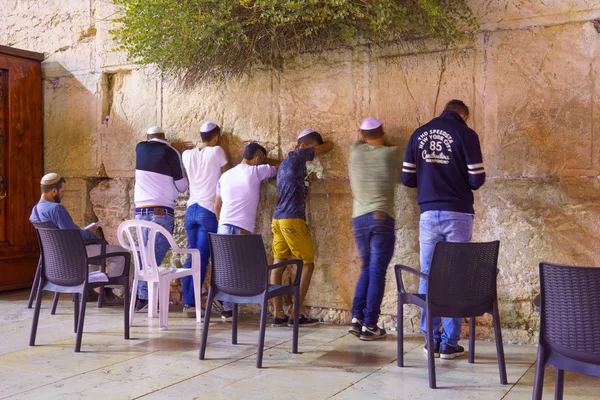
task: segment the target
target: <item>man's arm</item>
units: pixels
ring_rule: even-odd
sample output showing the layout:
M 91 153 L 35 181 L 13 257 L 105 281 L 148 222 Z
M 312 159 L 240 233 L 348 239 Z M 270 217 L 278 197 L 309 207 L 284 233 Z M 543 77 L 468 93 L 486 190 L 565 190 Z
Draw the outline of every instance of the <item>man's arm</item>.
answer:
M 276 168 L 280 168 L 279 167 L 281 163 L 281 160 L 271 159 L 266 157 L 263 163 Z
M 176 188 L 179 193 L 184 193 L 187 189 L 189 184 L 184 167 L 182 162 L 181 155 L 175 151 L 172 151 L 167 157 L 170 166 L 171 172 L 172 177 Z
M 215 199 L 215 212 L 217 220 L 220 220 L 220 215 L 222 207 L 222 199 L 218 194 Z
M 221 173 L 223 173 L 233 167 L 229 144 L 229 140 L 227 136 L 222 134 L 219 139 L 219 141 L 218 145 L 221 147 L 225 154 L 226 159 L 226 163 L 221 167 Z
M 54 214 L 55 217 L 53 222 L 60 229 L 70 229 L 79 230 L 83 239 L 86 240 L 98 238 L 92 232 L 80 229 L 73 221 L 70 215 L 64 206 L 60 205 L 59 207 L 56 207 Z
M 332 150 L 333 148 L 333 143 L 330 141 L 325 141 L 323 144 L 316 146 L 315 151 L 315 156 L 317 156 L 323 154 Z
M 468 176 L 469 184 L 472 190 L 477 190 L 484 184 L 486 177 L 484 166 L 483 164 L 480 143 L 477 134 L 473 131 L 473 137 L 469 141 L 464 144 L 465 156 L 467 163 Z
M 404 161 L 402 167 L 401 181 L 405 186 L 413 188 L 417 188 L 417 177 L 416 160 L 415 155 L 413 152 L 413 141 L 412 136 L 408 144 L 405 154 Z

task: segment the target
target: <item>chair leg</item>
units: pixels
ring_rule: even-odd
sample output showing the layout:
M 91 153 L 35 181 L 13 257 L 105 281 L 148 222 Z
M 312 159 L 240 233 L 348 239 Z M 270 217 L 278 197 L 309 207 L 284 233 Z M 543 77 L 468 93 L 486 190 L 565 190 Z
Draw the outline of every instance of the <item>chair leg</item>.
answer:
M 238 305 L 237 303 L 233 303 L 232 318 L 232 344 L 237 344 L 237 340 L 238 322 Z
M 80 304 L 81 298 L 80 300 L 81 295 L 77 294 L 73 294 L 72 297 L 73 297 L 74 309 L 74 332 L 77 333 L 80 308 Z
M 403 356 L 403 303 L 402 294 L 398 292 L 397 311 L 397 333 L 398 331 L 397 338 L 397 367 L 404 367 Z
M 495 338 L 500 376 L 500 382 L 505 385 L 508 384 L 507 377 L 506 369 L 504 352 L 502 339 L 500 318 L 499 313 L 497 301 L 494 301 L 493 308 L 493 318 Z
M 205 312 L 204 317 L 203 329 L 201 337 L 201 342 L 200 346 L 199 359 L 201 360 L 205 360 L 205 354 L 207 343 L 208 332 L 211 312 L 212 312 L 212 302 L 214 297 L 212 288 L 210 288 L 206 304 Z
M 104 298 L 104 286 L 100 286 L 102 287 L 99 287 L 99 293 L 97 303 L 97 308 L 103 308 Z
M 88 288 L 84 286 L 83 293 L 78 296 L 81 299 L 81 303 L 78 321 L 78 324 L 76 337 L 75 352 L 80 352 L 81 348 L 81 344 L 83 331 L 85 312 L 86 308 L 86 304 Z
M 148 282 L 148 318 L 156 318 L 158 310 L 158 282 Z
M 200 272 L 198 269 L 198 274 L 196 275 L 192 275 L 194 288 L 194 293 L 196 308 L 196 321 L 197 323 L 201 323 L 201 298 L 202 286 L 202 282 L 200 282 Z
M 428 309 L 427 311 L 426 323 L 427 335 L 428 358 L 429 380 L 429 386 L 432 390 L 436 388 L 436 376 L 435 369 L 434 348 L 433 323 L 433 318 Z
M 51 309 L 51 315 L 55 315 L 57 306 L 58 304 L 60 293 L 56 292 L 55 292 Z
M 469 347 L 468 362 L 472 364 L 474 363 L 475 347 L 476 322 L 476 317 L 470 317 L 469 343 Z
M 35 342 L 40 313 L 42 297 L 42 292 L 44 284 L 43 280 L 40 278 L 39 284 L 38 284 L 33 318 L 29 345 L 34 347 Z
M 299 302 L 300 296 L 300 286 L 296 286 L 294 293 L 294 309 L 293 330 L 292 353 L 297 354 L 298 352 L 299 330 L 299 324 L 300 306 Z M 268 302 L 267 305 L 268 308 Z
M 562 400 L 563 398 L 564 382 L 564 370 L 558 369 L 556 369 L 556 373 L 555 392 L 555 400 Z
M 128 305 L 131 301 L 130 297 L 129 288 L 129 276 L 123 278 L 122 283 L 123 281 L 123 297 L 124 303 L 123 301 L 124 323 L 124 339 L 130 339 L 130 333 L 129 312 Z
M 129 306 L 129 326 L 131 327 L 133 324 L 134 317 L 135 311 L 135 305 L 137 297 L 138 282 L 138 278 L 134 278 L 134 279 L 131 292 L 131 298 Z
M 35 295 L 38 289 L 39 279 L 40 281 L 41 267 L 41 257 L 38 263 L 38 267 L 37 267 L 29 297 L 28 302 L 27 308 L 30 309 L 32 308 Z
M 166 280 L 159 283 L 158 296 L 158 300 L 160 304 L 159 317 L 159 328 L 163 330 L 167 329 L 168 327 L 169 300 L 170 294 L 170 281 Z
M 538 347 L 537 356 L 535 376 L 534 382 L 534 386 L 532 400 L 542 400 L 543 389 L 545 369 L 546 365 L 546 356 L 544 346 L 540 343 L 538 343 Z
M 266 326 L 266 319 L 268 308 L 268 302 L 266 298 L 264 298 L 261 305 L 260 327 L 258 349 L 257 353 L 256 368 L 262 368 L 262 363 L 264 347 L 265 336 Z M 294 317 L 296 321 L 298 317 L 297 312 Z M 294 302 L 297 303 L 297 301 Z

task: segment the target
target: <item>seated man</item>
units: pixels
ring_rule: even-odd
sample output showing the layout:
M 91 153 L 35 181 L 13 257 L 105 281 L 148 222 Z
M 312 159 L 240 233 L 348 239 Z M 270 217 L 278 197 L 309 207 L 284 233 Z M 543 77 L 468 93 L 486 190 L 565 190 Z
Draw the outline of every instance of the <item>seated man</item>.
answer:
M 42 178 L 41 183 L 41 197 L 39 202 L 34 206 L 30 219 L 31 222 L 52 222 L 58 229 L 75 229 L 79 230 L 84 240 L 96 239 L 99 238 L 90 231 L 80 229 L 73 221 L 70 215 L 64 206 L 60 204 L 65 192 L 65 186 L 66 180 L 56 173 L 49 173 Z M 123 273 L 124 263 L 123 257 L 107 258 L 107 263 L 106 272 L 109 277 L 118 276 Z M 91 244 L 86 246 L 86 250 L 89 257 L 95 256 L 101 253 L 101 244 Z M 106 253 L 127 251 L 120 246 L 106 245 Z

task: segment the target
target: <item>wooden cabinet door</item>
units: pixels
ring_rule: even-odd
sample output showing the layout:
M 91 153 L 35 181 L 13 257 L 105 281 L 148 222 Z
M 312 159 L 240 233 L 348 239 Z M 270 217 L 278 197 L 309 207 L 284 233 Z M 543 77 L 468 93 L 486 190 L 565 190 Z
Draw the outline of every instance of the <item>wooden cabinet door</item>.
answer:
M 0 199 L 0 277 L 0 290 L 8 290 L 31 286 L 37 265 L 38 255 L 38 246 L 35 232 L 29 220 L 31 210 L 40 196 L 39 181 L 43 173 L 42 102 L 42 89 L 40 55 L 36 53 L 23 52 L 28 58 L 20 56 L 19 51 L 0 46 Z

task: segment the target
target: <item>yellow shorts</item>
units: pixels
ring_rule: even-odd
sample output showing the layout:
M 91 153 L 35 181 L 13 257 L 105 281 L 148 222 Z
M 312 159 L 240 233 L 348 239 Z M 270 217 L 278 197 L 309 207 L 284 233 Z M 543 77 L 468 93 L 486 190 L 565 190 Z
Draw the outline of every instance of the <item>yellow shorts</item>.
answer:
M 312 239 L 306 222 L 302 219 L 293 218 L 291 219 L 272 219 L 273 247 L 274 258 L 279 259 L 290 259 L 292 255 L 297 259 L 302 260 L 305 264 L 314 262 L 314 249 Z

